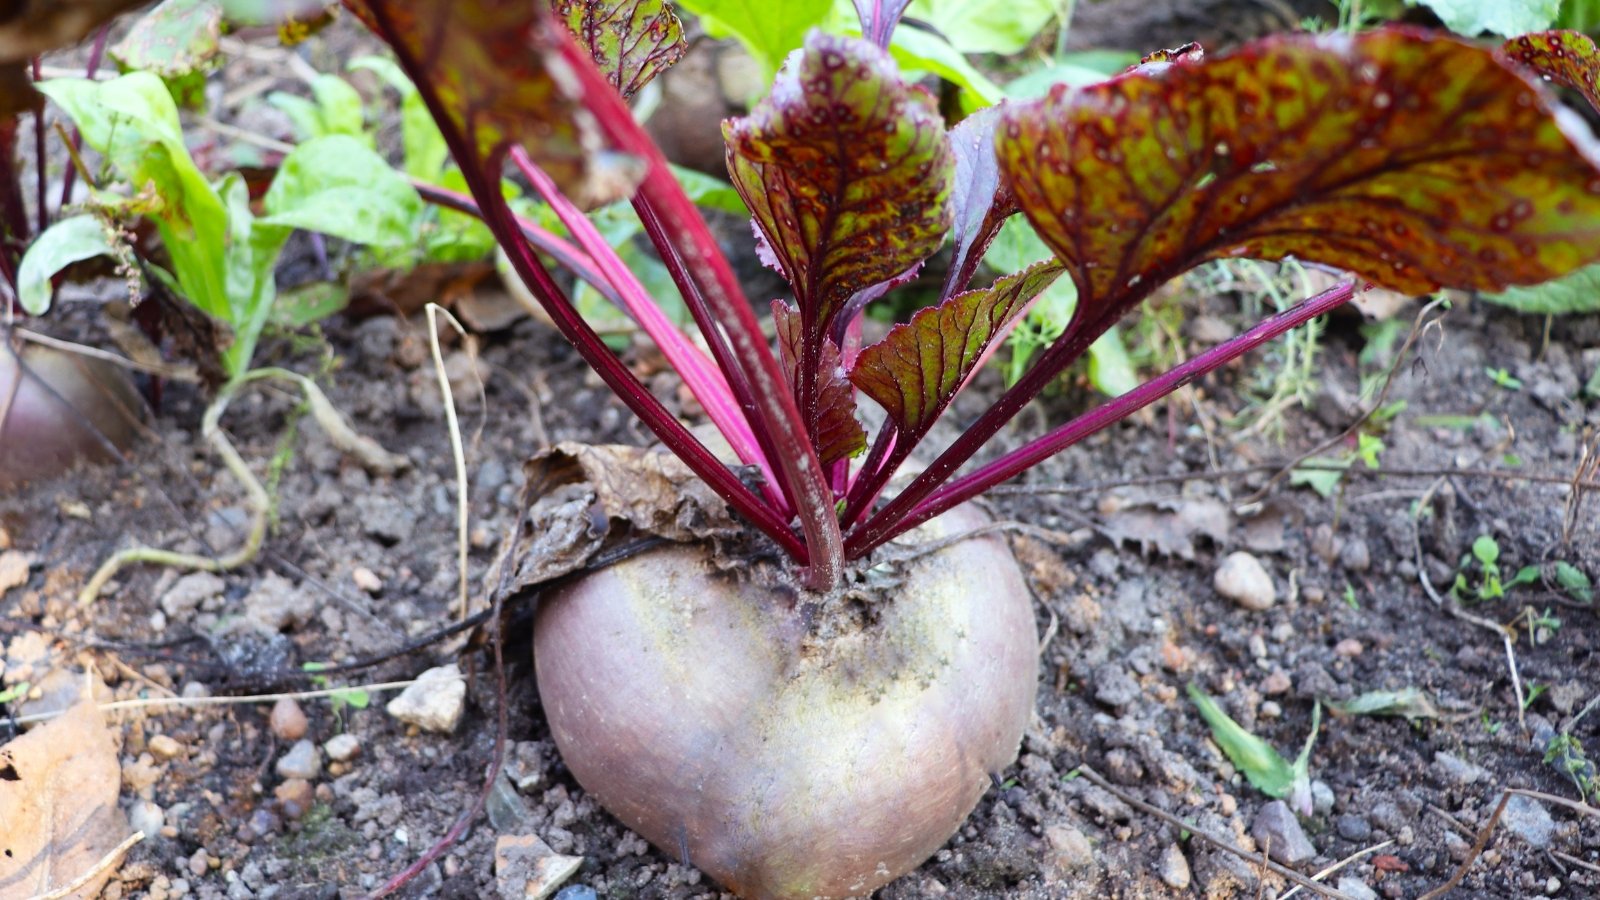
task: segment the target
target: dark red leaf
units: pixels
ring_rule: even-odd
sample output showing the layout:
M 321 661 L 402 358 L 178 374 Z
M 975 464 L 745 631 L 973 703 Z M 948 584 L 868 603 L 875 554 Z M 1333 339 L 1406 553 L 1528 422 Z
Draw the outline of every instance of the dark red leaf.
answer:
M 622 171 L 629 182 L 640 176 L 614 154 L 602 154 L 597 127 L 572 79 L 557 77 L 569 66 L 561 56 L 562 44 L 571 40 L 544 2 L 512 0 L 345 0 L 345 4 L 392 45 L 413 78 L 436 96 L 451 127 L 466 138 L 479 158 L 470 162 L 493 171 L 513 143 L 524 146 L 534 161 L 572 198 L 584 205 L 619 191 L 611 182 Z
M 1597 77 L 1600 73 L 1600 52 L 1591 38 L 1577 31 L 1547 31 L 1520 36 L 1506 42 L 1500 51 L 1516 63 L 1530 69 L 1545 80 L 1576 90 L 1582 94 L 1593 107 L 1600 111 L 1600 91 L 1597 87 Z
M 911 0 L 854 0 L 864 36 L 873 43 L 881 48 L 887 49 L 894 29 Z
M 682 59 L 687 47 L 681 24 L 664 0 L 560 0 L 555 9 L 579 41 L 580 46 L 588 50 L 597 66 L 623 97 L 629 98 L 658 74 Z
M 951 237 L 954 249 L 945 295 L 951 295 L 966 288 L 978 264 L 1006 218 L 1017 212 L 1015 197 L 1001 179 L 995 149 L 995 129 L 999 122 L 1000 107 L 988 107 L 967 117 L 950 130 L 949 137 L 955 160 L 951 204 L 953 215 Z
M 839 349 L 832 341 L 821 341 L 820 360 L 817 371 L 817 401 L 814 421 L 807 423 L 821 463 L 826 466 L 839 460 L 859 455 L 866 447 L 866 433 L 856 418 L 854 392 L 844 370 Z M 797 310 L 780 301 L 772 301 L 772 310 L 777 331 L 780 361 L 799 395 L 798 361 L 801 357 L 803 334 L 801 318 Z
M 944 409 L 991 342 L 1006 324 L 1065 270 L 1057 261 L 1049 260 L 1000 279 L 989 288 L 959 294 L 934 307 L 923 308 L 906 323 L 894 327 L 882 341 L 863 349 L 850 376 L 852 382 L 886 410 L 903 434 L 915 436 L 924 432 Z
M 771 93 L 747 117 L 724 124 L 732 180 L 748 205 L 780 271 L 793 284 L 809 343 L 819 340 L 842 305 L 857 291 L 897 276 L 936 250 L 948 228 L 952 160 L 941 119 L 931 98 L 922 90 L 905 86 L 889 56 L 868 42 L 813 32 L 777 79 Z
M 1256 42 L 1227 57 L 1126 76 L 1076 91 L 1056 88 L 1046 99 L 1006 108 L 997 147 L 1002 171 L 1040 235 L 1066 265 L 1079 289 L 1079 309 L 1102 323 L 1174 276 L 1205 260 L 1235 256 L 1280 259 L 1290 255 L 1342 267 L 1396 290 L 1421 294 L 1443 286 L 1486 290 L 1547 280 L 1600 257 L 1600 182 L 1590 136 L 1567 131 L 1552 114 L 1550 99 L 1488 51 L 1448 38 L 1390 29 L 1360 35 L 1288 36 Z

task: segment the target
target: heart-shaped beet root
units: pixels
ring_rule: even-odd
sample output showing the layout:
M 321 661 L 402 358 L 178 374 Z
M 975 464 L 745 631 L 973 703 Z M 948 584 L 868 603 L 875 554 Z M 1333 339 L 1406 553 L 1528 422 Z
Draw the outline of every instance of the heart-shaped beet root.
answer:
M 864 895 L 923 862 L 955 832 L 998 772 L 1013 760 L 1034 707 L 1038 641 L 1028 589 L 1003 539 L 993 535 L 959 541 L 892 568 L 899 583 L 873 599 L 837 598 L 822 606 L 790 586 L 754 583 L 749 569 L 718 573 L 703 548 L 674 544 L 602 570 L 545 598 L 535 623 L 535 662 L 543 707 L 564 760 L 582 786 L 623 822 L 670 855 L 687 860 L 742 897 L 778 900 Z M 980 513 L 963 506 L 921 528 L 913 539 L 933 542 L 985 523 Z
M 15 350 L 0 334 L 0 489 L 10 489 L 35 479 L 57 475 L 83 460 L 103 461 L 112 457 L 112 448 L 125 448 L 135 437 L 143 405 L 121 370 L 104 361 L 31 343 Z

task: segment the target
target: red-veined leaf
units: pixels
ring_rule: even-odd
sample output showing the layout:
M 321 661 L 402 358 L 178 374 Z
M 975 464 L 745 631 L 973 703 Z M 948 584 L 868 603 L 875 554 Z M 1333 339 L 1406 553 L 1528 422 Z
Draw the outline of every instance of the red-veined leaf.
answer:
M 436 97 L 449 126 L 462 135 L 479 157 L 471 163 L 495 171 L 511 146 L 519 143 L 568 195 L 583 206 L 627 190 L 643 172 L 610 154 L 604 154 L 595 122 L 586 105 L 561 55 L 562 43 L 571 40 L 545 3 L 516 0 L 344 0 L 349 7 L 394 48 L 412 79 Z M 626 185 L 612 184 L 620 172 Z
M 942 121 L 931 98 L 922 90 L 905 86 L 888 55 L 866 41 L 811 32 L 803 49 L 790 57 L 769 95 L 747 117 L 724 123 L 729 169 L 779 268 L 795 289 L 809 348 L 819 341 L 834 315 L 855 292 L 899 275 L 937 249 L 949 225 L 948 201 L 952 162 Z
M 1592 106 L 1600 111 L 1600 90 L 1597 86 L 1597 78 L 1600 74 L 1600 52 L 1591 38 L 1577 31 L 1549 31 L 1524 35 L 1511 39 L 1503 45 L 1501 52 L 1518 64 L 1528 68 L 1547 81 L 1574 89 L 1583 95 Z
M 855 405 L 854 392 L 844 370 L 839 348 L 832 341 L 823 340 L 817 370 L 817 397 L 815 421 L 808 423 L 819 458 L 823 466 L 857 455 L 866 448 L 866 434 L 854 415 Z M 772 312 L 777 330 L 779 359 L 794 386 L 801 384 L 797 371 L 802 349 L 803 329 L 799 311 L 780 301 L 772 301 Z
M 1485 289 L 1546 280 L 1600 257 L 1600 182 L 1590 136 L 1567 130 L 1553 115 L 1548 97 L 1488 51 L 1448 38 L 1392 29 L 1355 36 L 1275 37 L 1200 64 L 1172 65 L 1153 75 L 1139 73 L 1075 91 L 1058 88 L 1042 100 L 1006 108 L 997 147 L 1001 169 L 1040 235 L 1067 266 L 1079 290 L 1079 309 L 1102 323 L 1172 277 L 1204 260 L 1232 256 L 1277 259 L 1292 255 L 1345 268 L 1396 290 L 1419 294 L 1444 286 Z
M 680 60 L 687 49 L 681 24 L 664 0 L 560 0 L 555 9 L 582 46 L 588 50 L 597 66 L 624 98 L 631 97 L 655 76 Z
M 885 409 L 904 435 L 921 435 L 939 415 L 983 355 L 984 350 L 1008 322 L 1065 270 L 1058 262 L 1048 259 L 1021 272 L 1000 278 L 990 287 L 953 296 L 937 306 L 921 309 L 906 323 L 895 326 L 883 340 L 862 350 L 850 377 L 854 384 Z
M 1007 185 L 1001 180 L 995 149 L 995 129 L 999 122 L 1000 107 L 988 107 L 967 117 L 950 130 L 949 137 L 954 156 L 954 173 L 951 203 L 953 222 L 950 234 L 954 250 L 944 294 L 951 295 L 966 288 L 978 264 L 1006 218 L 1017 212 L 1015 199 Z

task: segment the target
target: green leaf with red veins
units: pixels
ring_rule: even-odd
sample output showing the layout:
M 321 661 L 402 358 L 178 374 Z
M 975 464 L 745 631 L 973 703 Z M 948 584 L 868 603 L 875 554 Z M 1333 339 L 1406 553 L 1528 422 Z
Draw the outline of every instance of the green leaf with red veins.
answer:
M 597 66 L 624 98 L 629 98 L 658 74 L 682 59 L 687 47 L 681 24 L 664 0 L 560 0 L 555 7 L 583 48 L 587 49 Z
M 949 295 L 966 288 L 976 267 L 1006 218 L 1017 212 L 1015 199 L 1007 185 L 1001 180 L 995 150 L 995 129 L 999 121 L 1000 107 L 988 107 L 967 117 L 950 130 L 949 137 L 955 160 L 951 205 L 953 216 L 951 235 L 954 251 L 950 266 L 951 277 L 944 292 Z
M 856 418 L 854 392 L 844 370 L 839 348 L 832 341 L 823 340 L 821 346 L 818 369 L 816 414 L 814 422 L 807 423 L 822 466 L 860 454 L 866 448 L 866 433 Z M 794 386 L 801 383 L 797 377 L 798 362 L 802 357 L 803 328 L 799 311 L 781 301 L 772 301 L 772 310 L 777 332 L 777 344 L 780 361 Z
M 1291 255 L 1344 268 L 1398 291 L 1421 294 L 1443 286 L 1486 290 L 1547 280 L 1600 257 L 1600 179 L 1591 137 L 1559 120 L 1546 93 L 1498 63 L 1493 53 L 1452 39 L 1392 29 L 1364 34 L 1271 38 L 1196 65 L 1174 65 L 1154 75 L 1136 74 L 1005 109 L 997 147 L 1001 169 L 1031 222 L 1068 269 L 1079 290 L 1080 321 L 1105 323 L 1169 279 L 1203 261 L 1236 255 L 1278 260 Z
M 493 172 L 511 145 L 520 144 L 572 199 L 586 206 L 613 190 L 607 182 L 614 169 L 596 154 L 602 149 L 595 123 L 573 83 L 568 64 L 559 57 L 561 42 L 570 40 L 545 3 L 526 0 L 345 0 L 345 4 L 393 47 L 413 81 L 436 96 L 449 127 L 466 137 L 479 159 L 470 161 Z
M 790 57 L 769 94 L 747 117 L 723 124 L 731 178 L 749 207 L 778 266 L 794 288 L 805 327 L 807 347 L 818 341 L 835 313 L 857 291 L 898 275 L 937 250 L 950 223 L 948 201 L 953 164 L 942 120 L 927 92 L 904 85 L 890 57 L 869 42 L 813 32 L 803 49 Z
M 1057 261 L 1048 260 L 999 279 L 990 287 L 953 296 L 937 306 L 920 309 L 907 323 L 896 325 L 882 341 L 863 349 L 849 378 L 861 391 L 881 405 L 904 435 L 920 436 L 942 412 L 989 345 L 1005 326 L 1065 270 Z
M 1500 51 L 1516 63 L 1529 69 L 1547 81 L 1574 89 L 1583 95 L 1592 106 L 1600 111 L 1600 90 L 1597 86 L 1597 78 L 1600 74 L 1600 51 L 1593 40 L 1586 35 L 1575 31 L 1549 31 L 1520 36 L 1507 41 Z

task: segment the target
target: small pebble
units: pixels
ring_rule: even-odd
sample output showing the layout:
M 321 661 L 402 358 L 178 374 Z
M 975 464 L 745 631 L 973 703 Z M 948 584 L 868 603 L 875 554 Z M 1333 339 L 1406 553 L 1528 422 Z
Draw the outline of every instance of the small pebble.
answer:
M 1377 900 L 1378 896 L 1363 880 L 1350 876 L 1345 876 L 1340 878 L 1336 884 L 1336 889 L 1353 900 Z
M 1335 827 L 1339 835 L 1346 840 L 1354 842 L 1364 842 L 1370 839 L 1372 832 L 1371 824 L 1363 816 L 1352 814 L 1346 814 L 1338 817 L 1335 823 Z
M 348 762 L 359 755 L 361 749 L 359 741 L 353 734 L 343 733 L 330 738 L 324 745 L 324 750 L 330 759 L 342 763 Z
M 206 851 L 202 848 L 195 851 L 193 855 L 188 859 L 188 868 L 191 874 L 196 877 L 204 876 L 208 870 L 208 860 Z
M 133 803 L 128 812 L 129 825 L 136 831 L 143 832 L 147 837 L 153 837 L 159 834 L 165 825 L 164 810 L 159 805 L 147 800 L 141 800 Z
M 292 698 L 284 697 L 277 701 L 271 711 L 269 718 L 269 726 L 273 734 L 280 740 L 290 742 L 297 741 L 304 737 L 308 728 L 307 718 L 298 703 Z
M 1328 815 L 1332 810 L 1335 804 L 1335 796 L 1330 786 L 1320 780 L 1313 780 L 1311 784 L 1311 791 L 1314 814 L 1320 817 Z
M 1248 610 L 1261 611 L 1272 607 L 1276 599 L 1276 592 L 1272 579 L 1260 562 L 1254 555 L 1244 551 L 1238 551 L 1228 555 L 1215 573 L 1214 586 L 1218 593 Z
M 183 754 L 183 745 L 172 737 L 164 734 L 157 734 L 148 739 L 147 748 L 157 760 L 168 761 Z
M 352 580 L 359 589 L 369 594 L 377 594 L 381 592 L 384 586 L 383 580 L 370 569 L 364 566 L 357 566 L 352 572 Z
M 1170 888 L 1180 891 L 1186 890 L 1191 882 L 1191 871 L 1188 861 L 1179 845 L 1174 843 L 1168 845 L 1162 854 L 1158 867 L 1161 879 Z
M 1292 682 L 1289 676 L 1280 669 L 1275 669 L 1263 679 L 1259 689 L 1262 694 L 1272 696 L 1284 694 L 1291 690 Z
M 1259 710 L 1259 717 L 1266 719 L 1275 719 L 1281 717 L 1282 713 L 1282 707 L 1277 702 L 1268 700 L 1261 703 Z
M 466 686 L 459 668 L 454 663 L 425 671 L 398 696 L 387 704 L 386 711 L 397 720 L 425 730 L 441 733 L 451 733 L 460 721 L 463 711 Z
M 276 770 L 279 776 L 286 779 L 303 779 L 309 781 L 317 777 L 321 770 L 320 757 L 317 747 L 310 740 L 300 739 L 277 761 Z
M 1345 638 L 1334 645 L 1333 652 L 1337 655 L 1348 658 L 1354 658 L 1360 656 L 1364 650 L 1363 644 L 1358 640 L 1351 638 Z
M 274 789 L 274 797 L 279 801 L 284 815 L 287 819 L 296 820 L 304 816 L 312 807 L 314 800 L 313 788 L 309 782 L 300 778 L 290 778 Z
M 1250 834 L 1260 846 L 1266 847 L 1268 855 L 1274 860 L 1284 865 L 1295 866 L 1314 858 L 1317 852 L 1307 836 L 1294 813 L 1286 803 L 1280 800 L 1274 800 L 1262 807 L 1253 821 Z

